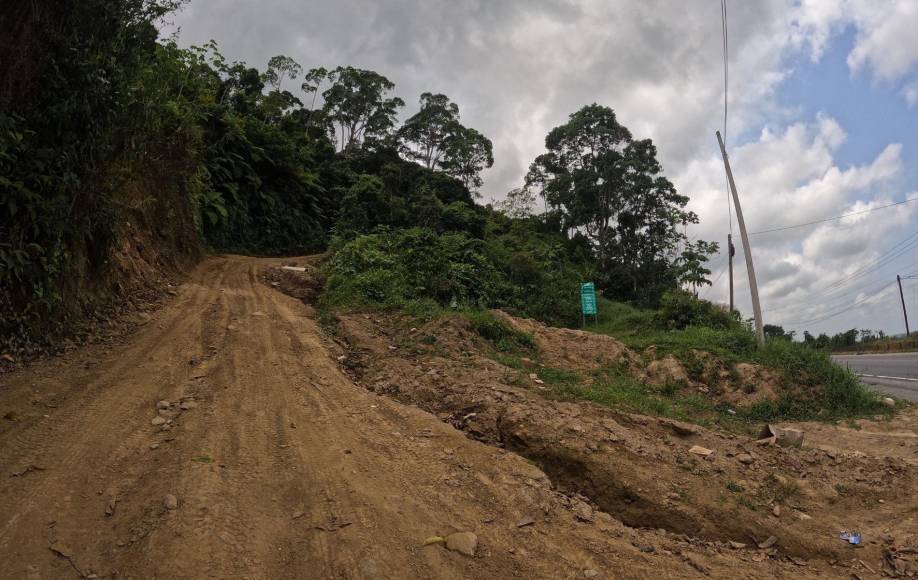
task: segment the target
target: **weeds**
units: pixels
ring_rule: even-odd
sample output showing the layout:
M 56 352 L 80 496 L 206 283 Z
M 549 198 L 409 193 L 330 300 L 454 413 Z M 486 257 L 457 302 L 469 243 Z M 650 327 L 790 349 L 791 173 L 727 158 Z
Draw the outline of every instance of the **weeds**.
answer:
M 737 503 L 743 506 L 752 511 L 757 511 L 758 506 L 749 498 L 743 495 L 738 495 L 736 498 Z
M 536 347 L 531 335 L 519 331 L 499 319 L 488 311 L 478 311 L 470 310 L 463 313 L 476 333 L 490 342 L 500 351 L 506 352 L 531 351 Z
M 743 486 L 731 480 L 726 483 L 726 489 L 734 493 L 740 493 L 744 491 Z
M 759 364 L 776 371 L 782 382 L 778 386 L 779 400 L 760 402 L 745 410 L 738 410 L 738 418 L 748 421 L 807 420 L 816 419 L 831 420 L 891 413 L 889 409 L 883 406 L 878 395 L 861 385 L 856 376 L 835 364 L 826 352 L 788 340 L 769 340 L 763 350 L 757 350 L 752 331 L 741 324 L 728 324 L 719 318 L 715 328 L 704 326 L 687 326 L 672 330 L 662 329 L 657 311 L 640 309 L 624 304 L 600 300 L 600 324 L 590 330 L 614 336 L 631 349 L 641 351 L 653 345 L 660 356 L 671 354 L 681 361 L 691 379 L 715 387 L 719 378 L 705 370 L 705 361 L 696 352 L 705 350 L 720 359 L 730 374 L 730 383 L 736 384 L 739 378 L 734 365 L 743 362 Z M 670 396 L 675 394 L 671 385 L 664 385 L 662 392 Z
M 769 502 L 781 503 L 797 495 L 800 490 L 799 486 L 796 482 L 776 477 L 774 474 L 770 474 L 765 481 L 763 486 L 758 491 L 758 495 L 764 501 Z

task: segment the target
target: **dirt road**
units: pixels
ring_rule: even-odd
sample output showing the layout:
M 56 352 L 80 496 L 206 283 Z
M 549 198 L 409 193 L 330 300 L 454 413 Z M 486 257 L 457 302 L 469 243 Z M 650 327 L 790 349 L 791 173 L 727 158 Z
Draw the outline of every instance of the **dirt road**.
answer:
M 426 413 L 365 392 L 339 371 L 333 345 L 323 340 L 305 305 L 258 283 L 258 267 L 271 262 L 244 258 L 212 258 L 201 265 L 169 304 L 120 346 L 89 348 L 2 378 L 0 409 L 5 414 L 0 437 L 0 578 L 71 578 L 85 576 L 133 578 L 337 578 L 568 577 L 612 565 L 609 556 L 588 547 L 599 532 L 571 534 L 574 518 L 558 514 L 555 534 L 510 526 L 531 510 L 552 511 L 554 496 L 541 472 L 517 456 L 472 441 Z M 629 545 L 613 559 L 628 566 L 624 577 L 685 576 L 686 563 L 676 558 L 662 564 Z M 475 558 L 424 543 L 427 537 L 471 530 L 480 538 Z M 158 414 L 157 402 L 168 401 L 171 407 Z M 151 424 L 159 415 L 170 421 L 163 426 Z M 165 506 L 172 494 L 178 506 Z
M 820 567 L 795 568 L 794 562 L 735 557 L 729 548 L 626 527 L 607 513 L 579 513 L 570 499 L 554 490 L 544 473 L 519 455 L 474 441 L 426 412 L 368 392 L 350 380 L 336 360 L 341 350 L 319 330 L 309 307 L 259 282 L 259 270 L 280 261 L 229 257 L 208 259 L 193 272 L 167 305 L 115 346 L 91 346 L 0 378 L 0 578 L 643 578 L 820 576 Z M 457 532 L 474 532 L 478 543 L 472 556 L 424 540 Z

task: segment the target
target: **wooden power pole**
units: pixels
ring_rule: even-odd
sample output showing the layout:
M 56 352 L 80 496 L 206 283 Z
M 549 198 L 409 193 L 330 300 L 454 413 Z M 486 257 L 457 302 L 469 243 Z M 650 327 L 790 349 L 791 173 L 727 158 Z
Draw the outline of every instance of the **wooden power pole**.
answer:
M 738 225 L 740 229 L 748 275 L 755 323 L 756 338 L 759 348 L 764 348 L 764 329 L 755 273 L 750 246 L 742 212 L 734 180 L 723 140 L 720 131 L 715 131 L 721 151 L 727 176 L 736 211 Z
M 900 298 L 902 305 L 904 318 L 905 322 L 906 332 L 906 337 L 910 336 L 909 326 L 904 298 L 901 281 L 901 277 L 897 273 L 897 280 L 899 288 L 900 294 Z

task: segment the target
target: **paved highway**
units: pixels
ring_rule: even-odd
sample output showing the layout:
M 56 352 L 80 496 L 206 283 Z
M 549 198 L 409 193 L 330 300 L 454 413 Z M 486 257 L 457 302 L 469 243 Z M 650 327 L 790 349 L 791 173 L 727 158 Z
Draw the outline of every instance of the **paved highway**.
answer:
M 873 387 L 878 391 L 903 399 L 918 402 L 918 352 L 904 353 L 870 354 L 854 355 L 832 355 L 833 360 L 842 366 L 846 366 L 860 375 L 863 382 Z

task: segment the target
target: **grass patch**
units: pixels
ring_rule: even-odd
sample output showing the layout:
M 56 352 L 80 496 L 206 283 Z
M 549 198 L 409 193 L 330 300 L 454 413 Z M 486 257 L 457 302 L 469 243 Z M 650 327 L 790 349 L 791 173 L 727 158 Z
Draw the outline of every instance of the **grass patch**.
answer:
M 738 504 L 743 506 L 752 511 L 757 511 L 757 506 L 754 501 L 744 495 L 739 495 L 735 497 Z
M 545 368 L 539 370 L 539 377 L 552 387 L 552 395 L 565 400 L 588 400 L 609 407 L 638 413 L 666 417 L 706 425 L 717 423 L 734 430 L 747 431 L 746 427 L 738 427 L 736 419 L 709 399 L 698 394 L 678 395 L 678 385 L 666 385 L 657 388 L 640 383 L 622 368 L 610 367 L 594 372 L 590 381 L 582 381 L 576 374 Z
M 799 486 L 795 481 L 785 480 L 783 481 L 777 478 L 774 474 L 770 474 L 766 479 L 763 486 L 759 488 L 758 495 L 763 501 L 781 503 L 799 494 L 800 490 Z
M 737 417 L 752 421 L 809 420 L 815 419 L 831 421 L 891 413 L 881 402 L 881 397 L 861 384 L 855 375 L 832 362 L 827 352 L 799 343 L 781 339 L 769 340 L 763 350 L 757 350 L 753 331 L 739 324 L 721 328 L 694 326 L 671 330 L 662 329 L 657 311 L 640 309 L 629 305 L 600 299 L 599 325 L 586 329 L 613 336 L 633 350 L 642 351 L 651 346 L 656 347 L 657 356 L 672 355 L 679 359 L 693 380 L 709 383 L 711 378 L 705 376 L 704 362 L 692 351 L 707 351 L 719 358 L 735 377 L 734 365 L 744 362 L 758 364 L 776 371 L 781 380 L 778 386 L 779 400 L 761 402 L 748 409 L 738 411 Z
M 890 414 L 889 409 L 884 406 L 879 395 L 863 386 L 854 374 L 831 361 L 827 352 L 784 340 L 774 340 L 766 343 L 766 348 L 750 357 L 753 361 L 778 371 L 791 388 L 782 391 L 779 401 L 760 403 L 748 411 L 750 417 L 765 421 L 781 419 L 814 419 L 833 420 L 879 414 Z
M 510 352 L 531 351 L 535 349 L 535 344 L 531 335 L 521 332 L 499 319 L 490 312 L 483 310 L 467 310 L 462 313 L 470 322 L 473 330 L 480 336 L 494 345 L 499 351 Z

